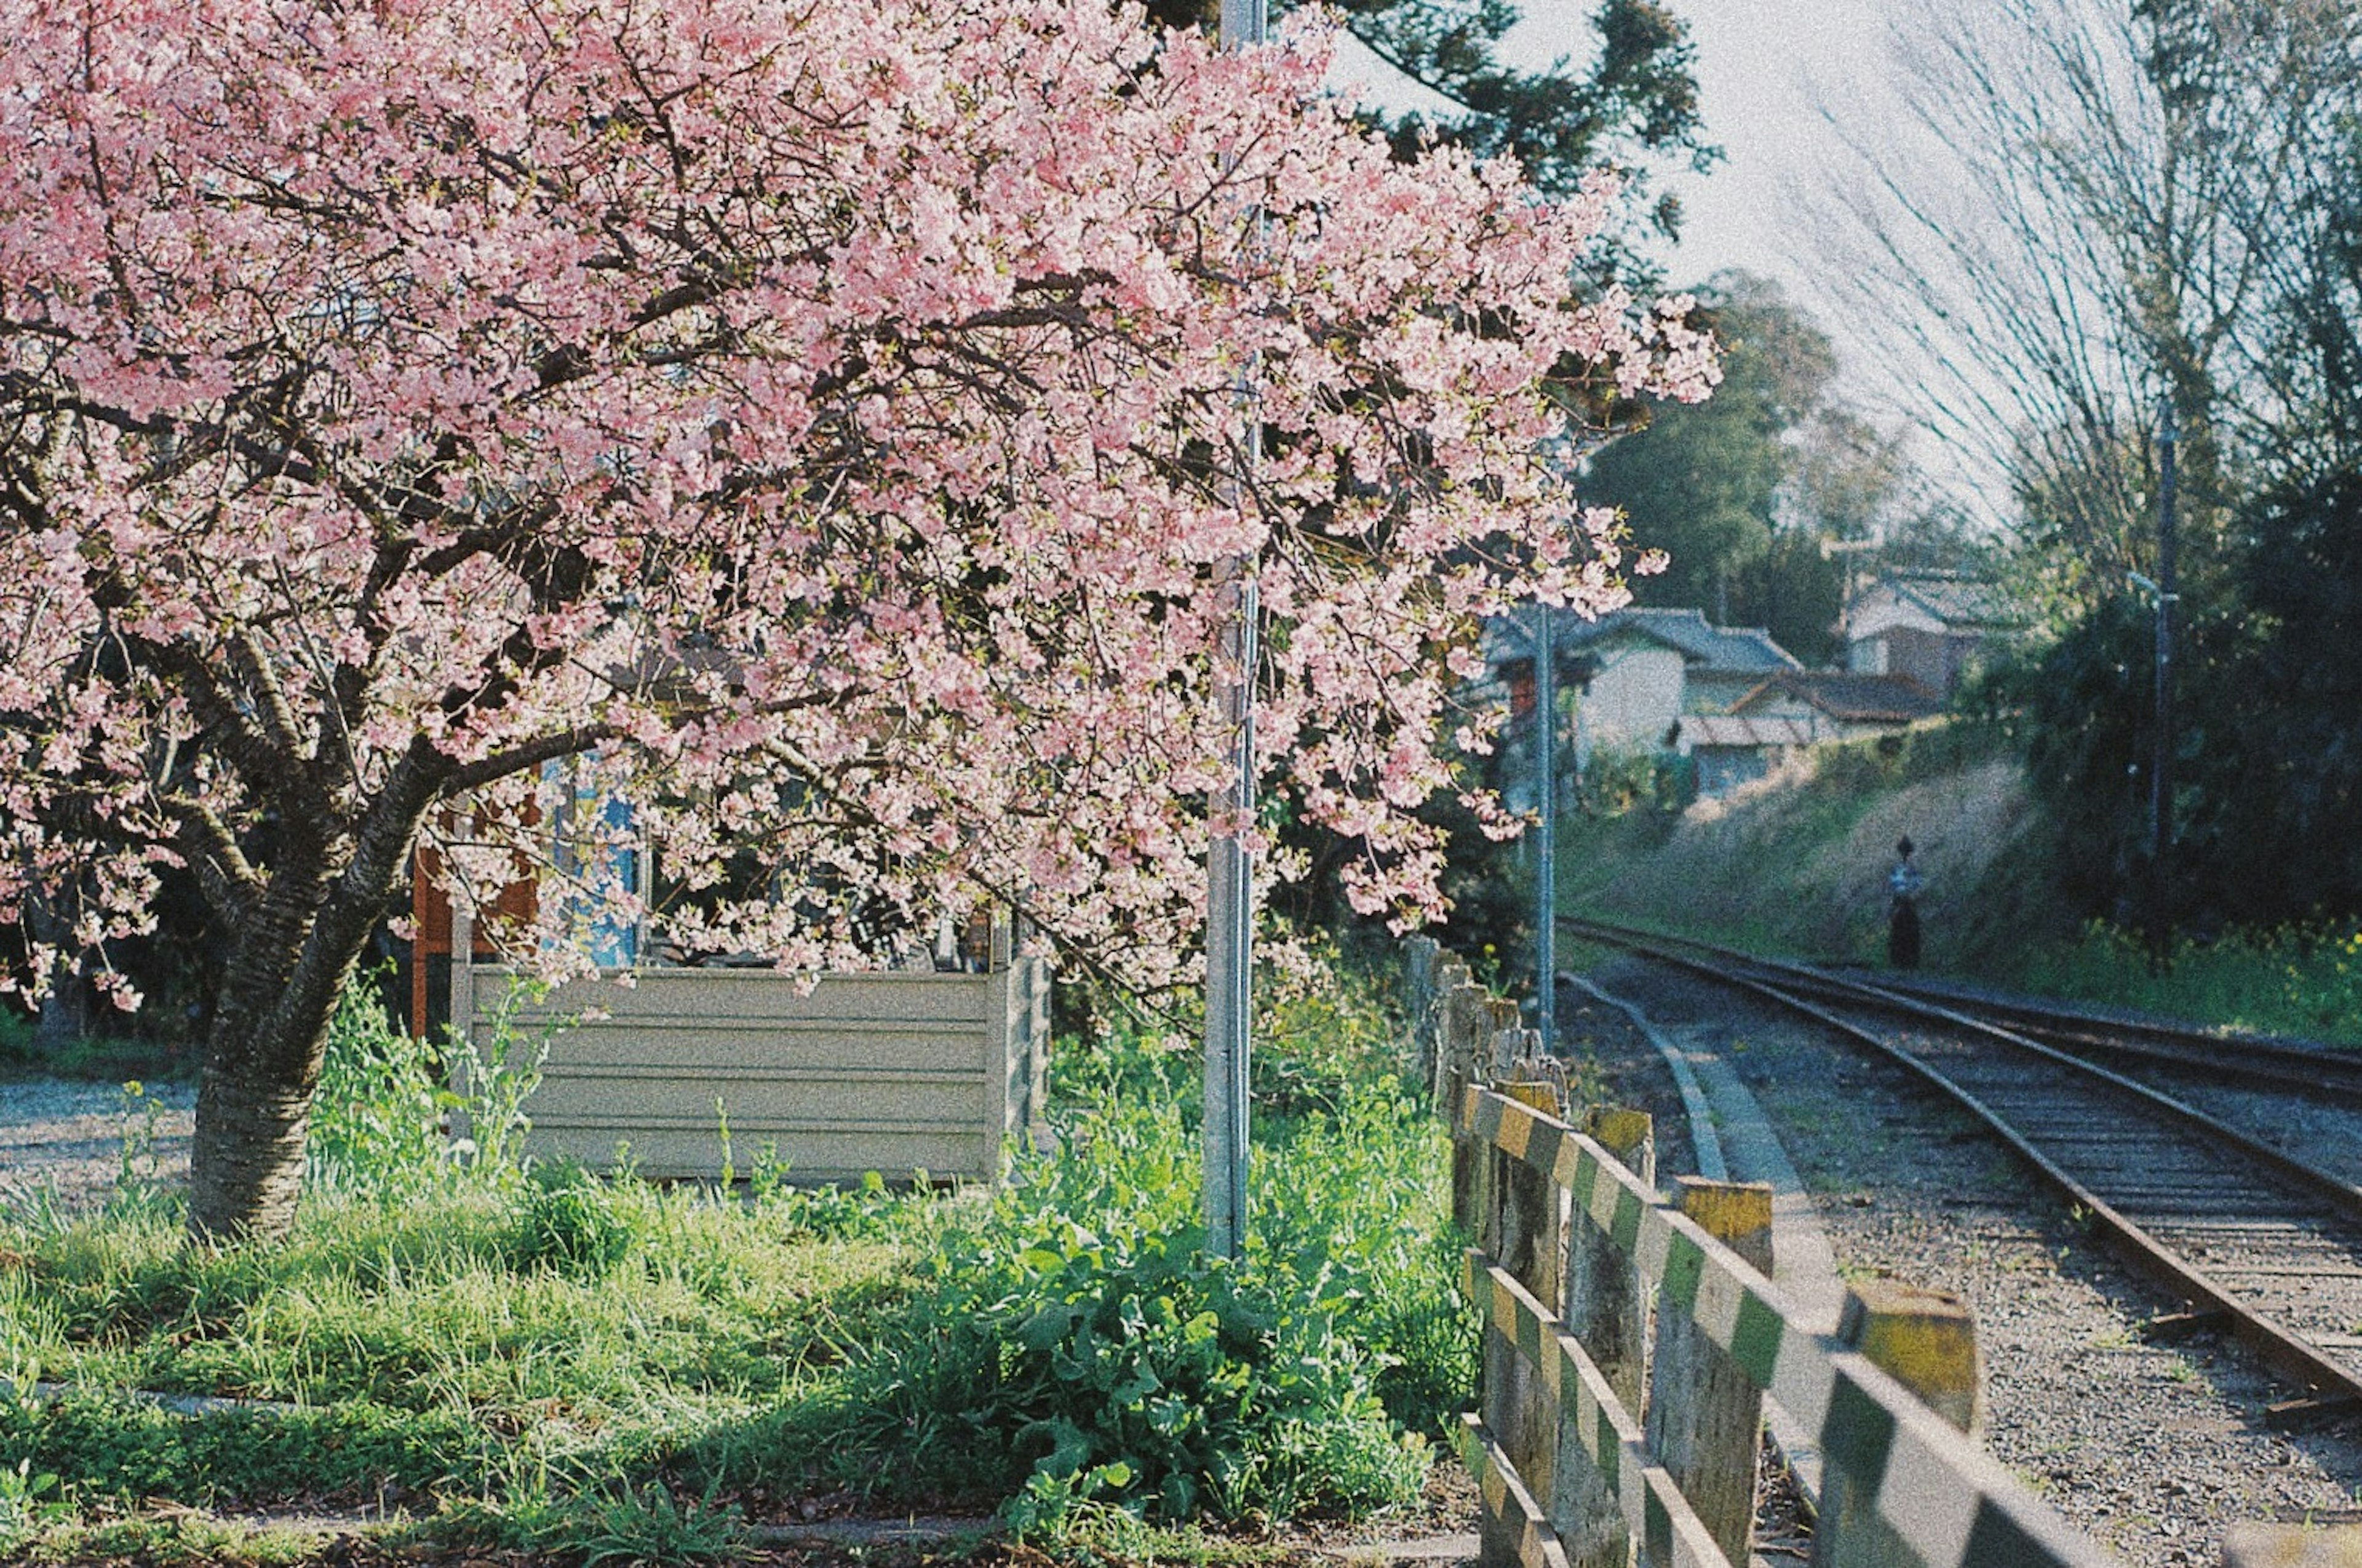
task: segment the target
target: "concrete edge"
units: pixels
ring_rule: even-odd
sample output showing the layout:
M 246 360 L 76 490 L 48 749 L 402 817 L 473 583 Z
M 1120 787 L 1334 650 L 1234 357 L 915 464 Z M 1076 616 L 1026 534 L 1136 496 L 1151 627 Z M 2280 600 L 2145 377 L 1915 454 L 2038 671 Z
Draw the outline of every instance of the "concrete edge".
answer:
M 1764 1181 L 1773 1187 L 1773 1279 L 1807 1316 L 1804 1327 L 1823 1335 L 1835 1333 L 1845 1297 L 1827 1233 L 1804 1182 L 1751 1090 L 1720 1054 L 1694 1049 L 1672 1040 L 1637 1004 L 1608 992 L 1584 977 L 1562 973 L 1559 979 L 1623 1013 L 1663 1057 L 1681 1094 L 1701 1176 L 1711 1180 Z M 1766 1427 L 1810 1508 L 1817 1511 L 1822 1484 L 1822 1453 L 1815 1436 L 1781 1407 L 1766 1399 Z

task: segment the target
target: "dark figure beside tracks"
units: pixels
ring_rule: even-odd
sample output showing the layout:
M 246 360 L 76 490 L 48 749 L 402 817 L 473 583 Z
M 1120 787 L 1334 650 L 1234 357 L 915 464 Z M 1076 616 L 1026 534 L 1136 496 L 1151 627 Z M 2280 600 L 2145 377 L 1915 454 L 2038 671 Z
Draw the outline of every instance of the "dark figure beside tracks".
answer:
M 1921 926 L 1915 900 L 1926 884 L 1913 858 L 1915 846 L 1907 834 L 1896 843 L 1897 860 L 1888 875 L 1888 885 L 1891 900 L 1889 940 L 1890 965 L 1901 968 L 1916 968 L 1921 959 Z

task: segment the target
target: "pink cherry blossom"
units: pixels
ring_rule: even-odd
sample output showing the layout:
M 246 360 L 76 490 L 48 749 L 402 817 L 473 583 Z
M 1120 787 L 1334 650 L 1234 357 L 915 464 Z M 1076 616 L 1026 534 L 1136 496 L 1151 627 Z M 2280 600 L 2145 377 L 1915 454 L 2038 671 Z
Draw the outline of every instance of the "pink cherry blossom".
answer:
M 193 870 L 227 933 L 202 1122 L 290 1104 L 297 1149 L 327 1006 L 425 839 L 472 902 L 525 874 L 552 880 L 519 952 L 555 973 L 579 966 L 600 911 L 637 912 L 610 852 L 654 849 L 670 901 L 647 915 L 680 945 L 761 951 L 797 969 L 876 961 L 876 921 L 1014 901 L 1060 951 L 1153 986 L 1187 977 L 1209 833 L 1249 829 L 1207 812 L 1230 738 L 1212 701 L 1231 558 L 1260 576 L 1269 619 L 1257 669 L 1263 790 L 1359 842 L 1353 900 L 1407 920 L 1438 913 L 1439 844 L 1410 812 L 1439 787 L 1473 617 L 1534 593 L 1595 609 L 1618 602 L 1618 534 L 1568 491 L 1569 391 L 1697 398 L 1716 374 L 1683 304 L 1577 295 L 1578 261 L 1614 193 L 1605 177 L 1561 206 L 1451 151 L 1400 165 L 1324 91 L 1330 39 L 1316 28 L 1236 57 L 1088 0 L 488 0 L 322 6 L 310 0 L 0 1 L 0 922 L 72 888 L 92 947 L 139 929 L 160 866 Z M 253 1224 L 283 1169 L 201 1212 L 199 1228 Z M 567 865 L 551 854 L 552 814 L 592 797 L 629 805 L 582 823 Z M 10 983 L 38 993 L 54 955 L 45 937 Z

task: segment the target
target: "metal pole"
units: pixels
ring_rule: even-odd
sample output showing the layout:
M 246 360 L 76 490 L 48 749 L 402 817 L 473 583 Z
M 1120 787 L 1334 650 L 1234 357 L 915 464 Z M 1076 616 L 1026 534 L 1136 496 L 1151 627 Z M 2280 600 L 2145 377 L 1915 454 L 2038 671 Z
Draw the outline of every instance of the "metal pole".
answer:
M 2169 393 L 2160 401 L 2158 441 L 2158 561 L 2154 664 L 2155 682 L 2154 749 L 2151 776 L 2151 941 L 2161 954 L 2169 930 L 2169 900 L 2172 789 L 2173 717 L 2171 697 L 2172 618 L 2176 596 L 2176 464 L 2178 439 L 2175 410 Z
M 1537 876 L 1536 987 L 1536 1022 L 1545 1053 L 1555 1052 L 1555 826 L 1557 814 L 1555 779 L 1555 716 L 1553 612 L 1548 603 L 1536 604 L 1535 671 L 1537 799 L 1539 820 L 1536 845 Z
M 1208 1253 L 1233 1259 L 1242 1256 L 1247 1212 L 1253 901 L 1252 865 L 1243 839 L 1216 831 L 1209 845 L 1204 1052 L 1204 1177 Z M 1220 569 L 1234 598 L 1233 620 L 1223 635 L 1220 658 L 1230 668 L 1217 699 L 1234 735 L 1231 787 L 1211 803 L 1218 813 L 1232 815 L 1242 828 L 1254 810 L 1253 680 L 1256 654 L 1257 589 L 1245 562 L 1232 558 Z M 1222 0 L 1220 42 L 1232 50 L 1264 42 L 1266 25 L 1264 0 Z M 1260 442 L 1254 422 L 1249 418 L 1246 461 L 1253 463 Z

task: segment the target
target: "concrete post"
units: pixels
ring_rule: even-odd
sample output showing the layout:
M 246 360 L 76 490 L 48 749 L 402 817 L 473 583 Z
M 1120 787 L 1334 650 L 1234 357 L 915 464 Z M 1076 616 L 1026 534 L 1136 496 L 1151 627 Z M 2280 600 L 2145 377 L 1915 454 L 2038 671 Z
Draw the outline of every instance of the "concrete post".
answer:
M 1519 1282 L 1546 1310 L 1558 1302 L 1562 1291 L 1564 1191 L 1547 1174 L 1496 1150 L 1495 1238 L 1487 1248 L 1497 1264 Z M 1538 1370 L 1489 1322 L 1484 1338 L 1484 1418 L 1533 1496 L 1546 1501 L 1552 1496 L 1551 1473 L 1557 1459 L 1555 1408 Z M 1497 1086 L 1504 1096 L 1553 1116 L 1559 1110 L 1556 1089 L 1549 1084 L 1518 1082 Z
M 1761 1393 L 1740 1367 L 1685 1312 L 1661 1302 L 1645 1429 L 1651 1447 L 1730 1562 L 1747 1562 L 1755 1513 L 1755 1486 L 1761 1440 Z M 1768 1277 L 1772 1272 L 1772 1188 L 1769 1183 L 1727 1183 L 1685 1176 L 1677 1179 L 1676 1203 L 1682 1212 Z
M 1646 1289 L 1636 1259 L 1617 1247 L 1583 1215 L 1569 1215 L 1559 1310 L 1565 1331 L 1583 1344 L 1606 1382 L 1632 1419 L 1639 1419 L 1645 1369 Z M 1570 1397 L 1562 1405 L 1551 1489 L 1542 1495 L 1573 1568 L 1628 1568 L 1634 1545 L 1610 1480 L 1601 1475 L 1573 1424 L 1574 1402 Z M 1645 1111 L 1604 1107 L 1590 1113 L 1587 1130 L 1613 1158 L 1653 1187 L 1654 1156 L 1652 1120 Z
M 1902 1383 L 1951 1426 L 1973 1436 L 1981 1426 L 1981 1375 L 1971 1312 L 1958 1297 L 1887 1281 L 1871 1281 L 1852 1286 L 1845 1302 L 1837 1338 Z M 1912 1559 L 1893 1530 L 1873 1512 L 1874 1498 L 1836 1464 L 1825 1465 L 1814 1562 L 1816 1568 L 1878 1568 Z

